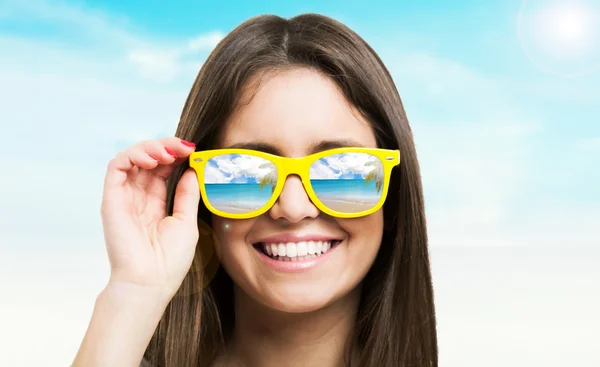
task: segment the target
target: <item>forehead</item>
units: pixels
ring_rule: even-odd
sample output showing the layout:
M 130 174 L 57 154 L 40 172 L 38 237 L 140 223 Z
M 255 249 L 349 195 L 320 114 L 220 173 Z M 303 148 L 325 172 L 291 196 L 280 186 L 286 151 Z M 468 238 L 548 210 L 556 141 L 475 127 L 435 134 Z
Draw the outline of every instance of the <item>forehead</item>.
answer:
M 268 75 L 261 79 L 260 87 L 254 93 L 248 103 L 237 109 L 225 126 L 219 145 L 225 147 L 247 144 L 257 144 L 273 146 L 274 150 L 285 156 L 302 156 L 312 153 L 311 149 L 317 145 L 331 141 L 345 141 L 349 144 L 376 148 L 376 139 L 370 125 L 346 100 L 333 81 L 315 71 L 304 69 L 294 69 Z

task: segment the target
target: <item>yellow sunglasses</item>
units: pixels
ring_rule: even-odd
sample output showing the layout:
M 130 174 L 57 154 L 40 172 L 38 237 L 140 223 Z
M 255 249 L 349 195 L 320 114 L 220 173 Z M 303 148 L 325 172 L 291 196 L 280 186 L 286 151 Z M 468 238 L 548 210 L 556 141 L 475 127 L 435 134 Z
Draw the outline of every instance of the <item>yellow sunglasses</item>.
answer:
M 196 171 L 203 201 L 209 211 L 218 216 L 234 219 L 247 219 L 262 215 L 274 205 L 283 189 L 287 176 L 295 174 L 300 177 L 306 192 L 312 202 L 320 211 L 331 216 L 342 218 L 354 218 L 372 214 L 381 208 L 386 199 L 392 169 L 400 163 L 400 150 L 348 147 L 327 150 L 303 157 L 297 158 L 284 157 L 250 149 L 219 149 L 194 152 L 189 157 L 189 165 Z

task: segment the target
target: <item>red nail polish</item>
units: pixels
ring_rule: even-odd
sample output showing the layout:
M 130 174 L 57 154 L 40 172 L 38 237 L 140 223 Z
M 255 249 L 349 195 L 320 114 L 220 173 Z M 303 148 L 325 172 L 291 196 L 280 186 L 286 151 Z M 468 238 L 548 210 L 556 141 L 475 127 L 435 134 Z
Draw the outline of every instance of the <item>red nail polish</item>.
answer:
M 154 157 L 156 156 L 150 155 L 149 156 L 156 161 L 158 161 L 158 158 Z
M 172 150 L 167 147 L 165 147 L 165 149 L 169 155 L 173 156 L 173 157 L 177 158 L 177 155 Z
M 192 142 L 187 141 L 185 140 L 181 140 L 181 143 L 186 146 L 188 147 L 192 147 L 195 148 L 195 144 Z

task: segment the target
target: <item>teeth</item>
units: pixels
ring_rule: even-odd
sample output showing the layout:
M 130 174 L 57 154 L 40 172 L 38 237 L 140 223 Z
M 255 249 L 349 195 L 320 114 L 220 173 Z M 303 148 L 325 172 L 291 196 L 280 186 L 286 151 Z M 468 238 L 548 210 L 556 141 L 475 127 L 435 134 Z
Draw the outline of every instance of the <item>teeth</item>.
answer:
M 311 242 L 308 242 L 308 254 L 313 255 L 316 253 L 316 249 L 315 244 L 313 241 L 309 241 Z
M 286 245 L 282 243 L 280 243 L 277 248 L 277 252 L 278 256 L 286 256 Z
M 278 260 L 287 261 L 301 261 L 306 260 L 315 256 L 319 256 L 323 253 L 327 252 L 331 247 L 331 241 L 308 241 L 302 242 L 295 243 L 291 242 L 285 243 L 263 243 L 263 249 L 266 254 Z
M 297 251 L 296 244 L 292 243 L 287 243 L 286 246 L 286 256 L 287 256 L 291 258 L 295 258 L 297 254 Z
M 305 242 L 301 242 L 296 245 L 297 254 L 296 252 L 297 257 L 302 257 L 308 254 L 308 244 Z

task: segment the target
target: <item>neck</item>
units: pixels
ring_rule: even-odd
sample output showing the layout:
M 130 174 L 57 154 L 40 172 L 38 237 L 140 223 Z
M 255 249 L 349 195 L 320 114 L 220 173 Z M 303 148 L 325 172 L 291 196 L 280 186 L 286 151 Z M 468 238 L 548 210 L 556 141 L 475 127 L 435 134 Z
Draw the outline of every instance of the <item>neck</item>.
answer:
M 252 367 L 257 366 L 271 367 L 283 365 L 337 367 L 346 365 L 346 351 L 349 343 L 353 343 L 351 336 L 355 323 L 360 295 L 360 286 L 345 297 L 322 309 L 313 312 L 290 314 L 270 309 L 258 303 L 236 287 L 235 296 L 236 323 L 229 349 L 229 356 L 236 365 Z

